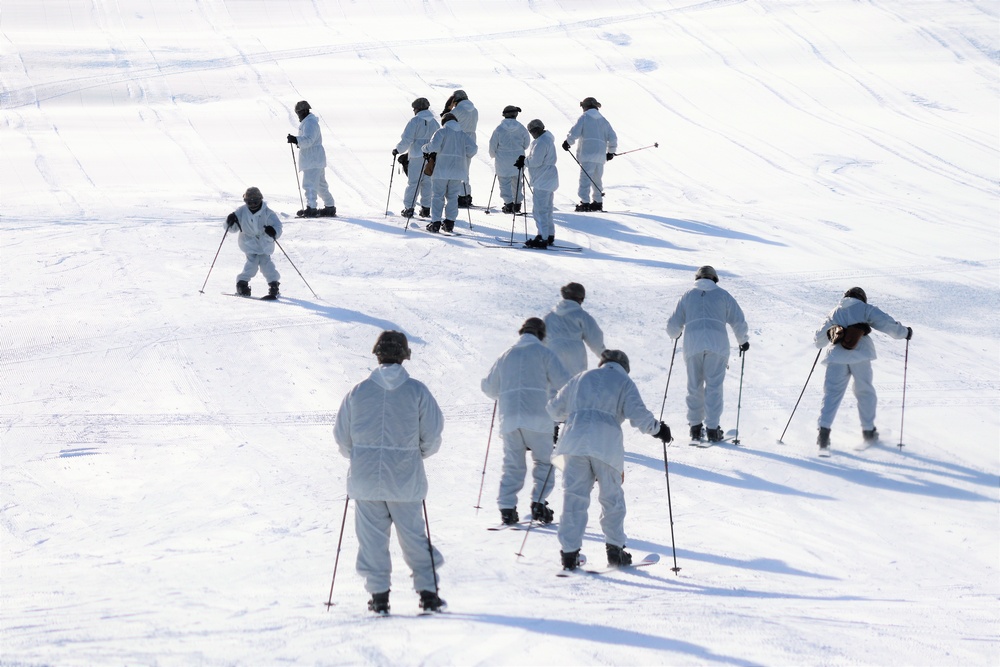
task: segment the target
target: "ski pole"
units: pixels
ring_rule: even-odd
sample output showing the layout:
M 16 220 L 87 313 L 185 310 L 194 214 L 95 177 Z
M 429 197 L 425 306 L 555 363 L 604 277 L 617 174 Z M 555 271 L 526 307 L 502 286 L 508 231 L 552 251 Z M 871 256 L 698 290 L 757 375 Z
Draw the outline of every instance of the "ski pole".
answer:
M 385 217 L 388 215 L 389 211 L 389 201 L 390 203 L 392 185 L 395 172 L 396 156 L 394 153 L 392 156 L 391 165 L 390 180 L 387 197 Z
M 286 258 L 303 280 L 303 281 L 310 290 L 315 298 L 319 298 L 318 294 L 313 290 L 306 280 L 302 274 L 295 265 L 275 237 L 274 241 L 277 246 L 282 252 Z
M 229 230 L 229 225 L 227 224 L 221 241 L 219 247 L 211 264 L 208 274 L 202 287 L 199 292 L 203 294 L 204 293 L 204 289 L 207 284 L 210 275 L 213 269 L 222 246 L 227 235 Z
M 305 209 L 305 205 L 302 196 L 302 191 L 301 184 L 299 178 L 299 172 L 297 166 L 297 161 L 294 153 L 294 149 L 290 143 L 289 145 L 293 160 L 293 166 L 295 173 L 297 185 L 297 189 L 299 194 L 300 200 L 300 205 L 303 210 Z
M 477 510 L 476 515 L 481 507 L 480 505 L 485 479 L 488 457 L 495 420 L 497 408 L 497 401 L 494 401 L 493 411 L 486 449 L 486 455 L 484 459 L 484 463 L 479 494 L 475 508 Z
M 429 525 L 429 520 L 426 505 L 426 500 L 422 500 L 427 535 L 428 547 L 431 561 L 432 573 L 434 579 L 435 593 L 439 593 L 438 580 L 436 572 L 436 566 Z
M 516 185 L 514 202 L 517 202 L 521 195 L 521 186 L 523 179 L 523 168 L 518 168 L 518 179 Z M 512 211 L 512 227 L 510 241 L 510 245 L 514 245 L 514 237 L 517 215 L 517 213 Z
M 614 153 L 615 156 L 620 156 L 651 148 L 658 148 L 658 143 L 654 143 L 654 144 L 631 150 L 619 153 Z
M 345 506 L 340 533 L 338 540 L 337 549 L 330 591 L 328 601 L 326 605 L 328 612 L 333 605 L 332 598 L 336 575 L 339 562 L 339 557 L 341 549 L 342 540 L 346 523 L 346 519 L 349 501 L 349 497 L 348 495 L 345 501 Z
M 783 444 L 783 438 L 799 404 L 811 377 L 819 358 L 819 357 L 823 350 L 821 348 L 817 353 L 817 354 L 804 386 L 790 416 L 782 433 L 778 440 L 778 444 Z
M 670 524 L 671 544 L 673 555 L 674 567 L 670 569 L 677 575 L 681 569 L 677 564 L 676 547 L 674 533 L 674 523 L 673 519 L 669 477 L 669 467 L 667 453 L 667 442 L 663 441 L 663 448 L 664 464 L 666 483 L 668 502 L 668 511 Z
M 420 188 L 427 160 L 428 159 L 424 158 L 420 170 L 416 186 L 408 208 L 410 209 L 414 209 L 417 198 L 419 196 Z M 407 230 L 409 225 L 409 219 L 404 217 L 404 234 Z
M 554 465 L 550 462 L 548 471 L 546 477 L 540 490 L 538 498 L 535 502 L 540 503 L 545 494 L 545 489 L 551 476 Z M 536 523 L 533 517 L 526 530 L 520 549 L 516 554 L 518 558 L 522 557 L 524 548 L 528 535 Z
M 902 399 L 900 433 L 900 440 L 898 446 L 900 452 L 903 446 L 903 429 L 905 413 L 906 378 L 907 377 L 908 361 L 908 352 L 910 340 L 908 338 L 906 342 L 906 347 L 905 351 L 904 364 L 903 392 Z
M 498 178 L 496 174 L 495 174 L 488 201 L 485 211 L 486 215 L 491 213 L 490 208 L 493 194 Z
M 668 372 L 668 377 L 666 382 L 659 420 L 662 421 L 665 405 L 668 390 L 676 353 L 679 340 L 679 337 L 675 339 L 670 366 Z
M 741 408 L 741 401 L 744 372 L 745 360 L 745 351 L 740 350 L 741 364 L 741 370 L 738 399 L 738 406 L 736 424 L 736 434 L 733 440 L 733 444 L 737 446 L 740 445 L 739 434 L 739 424 Z
M 577 163 L 582 171 L 588 178 L 594 186 L 594 187 L 600 191 L 602 189 L 598 185 L 583 166 L 577 158 L 572 152 L 568 151 L 573 158 Z M 600 193 L 602 197 L 606 194 L 602 191 Z
M 468 222 L 470 230 L 474 228 L 471 221 L 471 201 L 467 209 Z M 463 190 L 466 197 L 469 197 L 468 192 L 467 183 L 463 180 Z

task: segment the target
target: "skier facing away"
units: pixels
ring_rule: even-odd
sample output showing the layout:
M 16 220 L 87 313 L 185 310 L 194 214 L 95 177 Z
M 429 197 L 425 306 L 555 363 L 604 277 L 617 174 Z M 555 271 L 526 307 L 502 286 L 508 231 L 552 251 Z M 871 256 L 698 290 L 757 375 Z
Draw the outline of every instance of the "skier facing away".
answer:
M 431 204 L 431 222 L 425 227 L 429 232 L 438 233 L 442 227 L 447 232 L 452 232 L 459 208 L 458 199 L 462 191 L 464 181 L 468 179 L 469 162 L 479 149 L 472 138 L 464 132 L 453 114 L 447 112 L 442 118 L 443 124 L 422 147 L 424 160 L 434 160 L 433 177 L 433 192 Z M 445 216 L 442 222 L 442 212 Z
M 627 355 L 619 350 L 607 349 L 602 352 L 599 367 L 579 374 L 570 380 L 546 406 L 553 420 L 566 422 L 555 452 L 555 464 L 562 468 L 564 495 L 563 509 L 558 530 L 563 568 L 569 570 L 576 569 L 587 523 L 590 498 L 595 481 L 599 488 L 599 500 L 602 510 L 600 521 L 606 544 L 607 559 L 610 566 L 631 565 L 631 554 L 625 551 L 626 537 L 624 526 L 626 507 L 622 485 L 624 481 L 624 448 L 621 424 L 626 418 L 637 430 L 666 442 L 672 439 L 669 427 L 654 417 L 644 404 L 636 386 L 629 376 L 630 365 Z
M 248 187 L 243 196 L 244 204 L 228 215 L 225 223 L 228 231 L 239 231 L 238 242 L 239 248 L 246 254 L 246 260 L 243 270 L 237 275 L 236 292 L 238 296 L 251 297 L 250 279 L 260 270 L 268 283 L 269 292 L 265 299 L 272 300 L 279 296 L 280 275 L 271 258 L 275 247 L 275 240 L 282 235 L 282 224 L 279 217 L 269 209 L 259 189 L 255 187 Z
M 911 340 L 912 328 L 904 326 L 880 309 L 868 304 L 865 291 L 857 286 L 846 291 L 838 306 L 831 311 L 814 335 L 814 342 L 818 348 L 828 347 L 822 362 L 826 367 L 822 405 L 818 423 L 819 430 L 817 441 L 821 452 L 828 451 L 832 424 L 851 378 L 861 424 L 863 440 L 869 444 L 879 439 L 875 423 L 877 400 L 871 361 L 877 358 L 875 347 L 869 335 L 873 328 L 897 339 Z
M 491 136 L 489 143 L 489 156 L 494 159 L 495 170 L 501 198 L 503 202 L 502 212 L 506 214 L 520 213 L 524 197 L 523 186 L 519 187 L 518 180 L 523 172 L 514 165 L 519 157 L 525 155 L 531 141 L 531 137 L 527 129 L 516 119 L 521 110 L 518 106 L 508 105 L 502 111 L 503 119 Z
M 703 420 L 706 425 L 706 436 L 711 443 L 723 441 L 723 432 L 720 423 L 724 405 L 723 387 L 730 351 L 726 325 L 731 327 L 739 345 L 741 355 L 749 349 L 748 326 L 741 308 L 733 297 L 718 285 L 718 274 L 712 266 L 706 265 L 699 268 L 695 275 L 695 286 L 681 297 L 667 323 L 666 330 L 669 337 L 675 339 L 684 334 L 683 348 L 687 372 L 687 415 L 692 441 L 702 440 Z
M 431 216 L 432 178 L 422 174 L 422 147 L 441 126 L 430 108 L 430 102 L 421 96 L 412 102 L 413 115 L 404 128 L 399 142 L 392 152 L 403 166 L 408 178 L 407 185 L 403 197 L 404 207 L 400 214 L 407 218 L 413 218 L 415 203 L 419 197 L 420 207 L 420 216 L 426 218 Z
M 540 318 L 527 318 L 518 332 L 521 338 L 497 360 L 481 383 L 482 392 L 498 401 L 499 427 L 504 446 L 503 469 L 498 496 L 498 503 L 502 523 L 510 525 L 520 521 L 516 506 L 518 492 L 523 488 L 527 471 L 526 454 L 529 450 L 534 463 L 532 472 L 531 519 L 548 524 L 554 517 L 546 500 L 556 484 L 551 464 L 555 424 L 546 411 L 546 403 L 569 378 L 557 356 L 541 343 L 546 337 L 545 324 Z
M 599 358 L 605 348 L 603 332 L 593 317 L 581 307 L 587 292 L 581 283 L 571 282 L 559 289 L 562 298 L 543 319 L 546 326 L 546 335 L 545 344 L 556 353 L 563 365 L 571 376 L 586 370 L 588 366 L 586 350 L 584 344 Z
M 561 147 L 568 152 L 572 145 L 579 140 L 576 157 L 581 166 L 578 191 L 580 202 L 576 207 L 576 212 L 603 211 L 603 175 L 605 163 L 612 160 L 617 149 L 617 135 L 610 124 L 599 111 L 601 105 L 594 97 L 588 97 L 580 102 L 583 113 L 569 131 Z
M 355 500 L 356 533 L 359 544 L 356 567 L 370 593 L 369 610 L 382 614 L 389 612 L 390 575 L 392 567 L 389 549 L 390 527 L 394 525 L 404 558 L 412 573 L 413 584 L 420 596 L 420 607 L 426 611 L 438 611 L 446 605 L 438 594 L 436 569 L 444 560 L 435 547 L 432 554 L 422 511 L 428 488 L 423 460 L 440 450 L 444 418 L 436 401 L 424 384 L 410 377 L 401 364 L 411 356 L 406 335 L 397 331 L 383 331 L 372 350 L 380 364 L 369 377 L 350 390 L 340 405 L 333 431 L 340 453 L 351 460 L 346 489 L 349 497 Z
M 478 111 L 464 90 L 459 89 L 454 91 L 453 95 L 447 100 L 442 117 L 449 112 L 455 117 L 463 131 L 473 145 L 477 145 L 476 134 L 479 117 Z M 471 166 L 471 154 L 467 160 L 465 179 L 462 183 L 462 193 L 458 198 L 458 206 L 462 208 L 470 208 L 472 204 L 472 191 L 469 179 L 469 170 Z
M 327 166 L 326 154 L 322 142 L 322 136 L 318 118 L 310 112 L 311 107 L 307 101 L 303 100 L 296 103 L 294 109 L 300 123 L 297 135 L 287 134 L 288 143 L 296 145 L 299 149 L 298 169 L 302 174 L 302 186 L 306 200 L 306 208 L 297 212 L 297 216 L 309 218 L 322 217 L 336 217 L 335 202 L 325 178 L 325 170 Z M 318 198 L 322 199 L 325 206 L 321 209 L 317 209 Z
M 538 233 L 534 238 L 527 241 L 524 246 L 535 248 L 546 248 L 555 242 L 555 229 L 553 220 L 554 194 L 559 185 L 558 172 L 556 166 L 557 153 L 552 133 L 546 130 L 542 121 L 537 118 L 528 123 L 527 129 L 533 138 L 527 156 L 520 156 L 514 165 L 521 170 L 527 165 L 533 191 L 532 213 Z

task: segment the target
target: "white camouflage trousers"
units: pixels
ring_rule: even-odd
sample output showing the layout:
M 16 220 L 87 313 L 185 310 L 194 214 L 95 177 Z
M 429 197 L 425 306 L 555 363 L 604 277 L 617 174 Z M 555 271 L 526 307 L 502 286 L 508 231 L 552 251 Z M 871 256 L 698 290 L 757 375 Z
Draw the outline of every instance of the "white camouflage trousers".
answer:
M 532 211 L 532 216 L 535 222 L 538 233 L 544 239 L 555 234 L 555 229 L 553 219 L 553 207 L 554 191 L 536 189 L 533 194 Z
M 847 364 L 827 364 L 822 405 L 818 426 L 824 428 L 831 428 L 841 402 L 845 394 L 850 378 L 854 378 L 853 389 L 857 402 L 859 416 L 863 431 L 874 429 L 877 405 L 877 396 L 873 381 L 873 373 L 870 360 Z
M 581 170 L 579 178 L 579 183 L 578 192 L 581 202 L 603 202 L 603 175 L 605 162 L 581 162 Z
M 599 488 L 598 498 L 602 509 L 600 523 L 607 544 L 624 547 L 626 542 L 624 527 L 626 507 L 622 484 L 622 474 L 611 466 L 593 457 L 585 456 L 566 456 L 563 471 L 564 503 L 558 529 L 558 536 L 562 552 L 573 552 L 581 548 L 588 521 L 588 512 L 593 486 L 596 480 Z
M 404 209 L 415 208 L 419 206 L 430 208 L 432 200 L 433 177 L 422 174 L 423 158 L 409 163 L 407 175 L 408 180 L 403 199 Z M 419 182 L 419 194 L 418 191 L 418 180 Z
M 237 281 L 248 281 L 258 273 L 259 268 L 268 283 L 278 281 L 280 281 L 280 274 L 277 270 L 269 254 L 253 254 L 247 253 L 246 260 L 243 270 L 237 275 Z
M 504 203 L 519 203 L 524 201 L 524 184 L 518 185 L 519 175 L 509 176 L 499 176 L 498 174 L 497 179 L 499 185 L 500 197 Z
M 686 400 L 688 424 L 693 425 L 704 423 L 706 428 L 719 428 L 724 405 L 723 388 L 728 362 L 728 357 L 706 351 L 686 359 L 687 375 L 687 396 Z
M 435 546 L 433 566 L 432 565 L 428 538 L 426 533 L 421 501 L 400 502 L 355 500 L 355 525 L 359 544 L 356 566 L 358 574 L 365 578 L 365 589 L 370 593 L 390 591 L 392 565 L 389 551 L 390 527 L 395 524 L 397 538 L 402 550 L 404 560 L 411 570 L 414 590 L 436 591 L 435 572 L 445 561 Z
M 529 450 L 534 463 L 532 471 L 533 484 L 529 502 L 544 502 L 554 489 L 556 472 L 550 463 L 553 449 L 553 432 L 545 433 L 520 429 L 502 435 L 504 446 L 503 467 L 497 501 L 500 509 L 516 507 L 518 494 L 524 486 L 527 472 L 526 454 Z
M 320 168 L 318 169 L 306 169 L 302 170 L 302 185 L 305 196 L 307 207 L 317 208 L 318 197 L 321 198 L 325 206 L 334 206 L 335 204 L 333 196 L 329 189 L 325 176 L 325 169 Z
M 433 183 L 433 193 L 431 207 L 431 221 L 437 221 L 450 220 L 455 221 L 458 216 L 458 197 L 464 193 L 462 181 L 456 179 L 434 178 Z

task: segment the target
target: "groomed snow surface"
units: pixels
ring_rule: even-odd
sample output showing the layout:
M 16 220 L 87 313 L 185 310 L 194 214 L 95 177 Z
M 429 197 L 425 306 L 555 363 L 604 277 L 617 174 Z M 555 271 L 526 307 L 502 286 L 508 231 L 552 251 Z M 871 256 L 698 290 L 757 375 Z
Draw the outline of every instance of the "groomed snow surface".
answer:
M 1000 297 L 998 7 L 986 1 L 717 0 L 534 2 L 230 0 L 4 0 L 0 14 L 2 104 L 0 387 L 3 665 L 675 665 L 995 665 L 999 663 Z M 502 446 L 479 382 L 526 317 L 545 314 L 569 280 L 582 282 L 609 346 L 625 350 L 646 404 L 669 423 L 680 437 L 668 450 L 670 499 L 660 442 L 626 427 L 629 550 L 662 556 L 656 566 L 594 578 L 557 579 L 558 544 L 552 530 L 492 532 Z M 407 332 L 414 353 L 406 368 L 434 392 L 447 419 L 444 446 L 428 463 L 431 537 L 447 559 L 439 574 L 449 614 L 422 618 L 396 546 L 391 618 L 373 618 L 354 564 L 353 510 L 349 508 L 331 608 L 326 609 L 344 508 L 346 466 L 330 433 L 341 396 L 373 368 L 372 343 L 387 327 Z M 508 103 L 545 122 L 560 143 L 586 96 L 595 96 L 620 137 L 619 152 L 659 144 L 607 164 L 605 214 L 575 214 L 577 165 L 560 150 L 556 238 L 585 248 L 581 254 L 483 248 L 476 239 L 511 234 L 511 217 L 501 215 L 485 144 Z M 475 203 L 494 207 L 462 214 L 454 239 L 402 228 L 402 174 L 395 174 L 386 214 L 392 151 L 417 96 L 428 97 L 436 113 L 455 88 L 465 89 L 482 114 L 471 178 Z M 668 314 L 700 265 L 713 264 L 748 316 L 752 349 L 731 359 L 722 428 L 739 426 L 742 445 L 697 449 L 686 445 L 685 371 L 664 331 Z M 881 445 L 859 453 L 860 426 L 850 393 L 833 427 L 833 458 L 818 459 L 814 443 L 822 379 L 811 334 L 846 289 L 855 285 L 915 333 L 911 345 L 874 333 Z M 244 258 L 221 224 L 253 184 L 285 221 L 279 303 L 229 298 Z M 303 221 L 286 133 L 297 131 L 293 105 L 311 101 L 324 135 L 339 218 Z M 583 552 L 604 562 L 595 498 Z M 805 392 L 782 441 L 777 442 L 805 385 Z

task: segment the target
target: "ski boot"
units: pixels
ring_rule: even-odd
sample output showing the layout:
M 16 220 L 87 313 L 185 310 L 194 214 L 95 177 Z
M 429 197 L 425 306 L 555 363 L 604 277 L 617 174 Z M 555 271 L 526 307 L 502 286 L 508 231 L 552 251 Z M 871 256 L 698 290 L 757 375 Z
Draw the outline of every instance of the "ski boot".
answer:
M 268 283 L 269 289 L 268 294 L 261 299 L 263 300 L 276 300 L 279 295 L 279 281 L 273 281 Z
M 589 207 L 589 211 L 594 212 L 603 212 L 603 201 L 597 202 L 592 202 Z
M 409 219 L 413 217 L 415 213 L 413 208 L 406 208 L 401 211 L 401 215 L 405 218 Z
M 520 202 L 513 204 L 513 213 L 518 214 L 522 213 L 521 212 L 521 208 L 522 204 Z
M 828 450 L 830 446 L 830 436 L 831 430 L 830 428 L 820 427 L 818 433 L 817 444 L 821 450 Z
M 501 522 L 505 525 L 513 525 L 519 523 L 519 517 L 516 508 L 506 508 L 500 509 L 501 517 Z
M 419 591 L 420 599 L 419 605 L 422 610 L 426 612 L 436 612 L 443 611 L 447 606 L 446 602 L 440 598 L 437 592 L 425 590 Z
M 545 239 L 546 247 L 554 245 L 555 241 L 555 239 L 554 235 L 550 235 Z
M 537 235 L 532 239 L 527 240 L 524 244 L 524 246 L 530 248 L 545 249 L 547 245 L 546 241 L 539 235 Z
M 588 212 L 593 209 L 591 209 L 591 204 L 588 202 L 581 202 L 575 206 L 575 212 Z
M 571 571 L 577 569 L 579 566 L 579 561 L 580 549 L 570 552 L 566 552 L 560 551 L 561 558 L 563 569 Z
M 249 281 L 241 280 L 236 283 L 236 294 L 240 296 L 249 297 L 251 296 L 251 289 L 248 282 Z
M 500 211 L 504 214 L 512 214 L 514 211 L 512 203 L 504 203 Z
M 620 547 L 610 544 L 606 544 L 606 549 L 608 561 L 608 565 L 611 567 L 617 567 L 632 565 L 632 555 L 624 550 L 624 546 Z
M 707 438 L 709 442 L 720 442 L 724 439 L 724 435 L 720 425 L 719 427 L 706 429 Z
M 692 444 L 701 440 L 702 436 L 703 427 L 701 423 L 693 425 L 690 426 L 690 436 Z
M 423 218 L 429 218 L 431 215 L 430 207 L 422 206 L 420 209 L 419 216 Z
M 336 206 L 326 206 L 321 209 L 317 213 L 319 217 L 336 217 Z
M 876 428 L 874 427 L 870 430 L 862 430 L 863 439 L 865 443 L 873 443 L 877 441 L 879 436 Z
M 432 221 L 426 225 L 425 229 L 432 233 L 439 233 L 441 226 L 441 221 Z
M 442 223 L 443 230 L 449 233 L 453 233 L 455 222 L 456 221 L 445 219 Z
M 389 599 L 390 591 L 386 591 L 381 593 L 374 593 L 368 603 L 368 610 L 380 615 L 388 615 L 390 610 Z
M 531 507 L 532 513 L 532 519 L 543 524 L 548 524 L 552 523 L 554 516 L 553 510 L 549 509 L 547 502 L 533 502 Z
M 462 195 L 458 197 L 458 208 L 472 208 L 472 195 Z
M 319 217 L 319 213 L 315 207 L 305 207 L 307 208 L 297 211 L 297 217 L 310 218 L 314 218 Z

